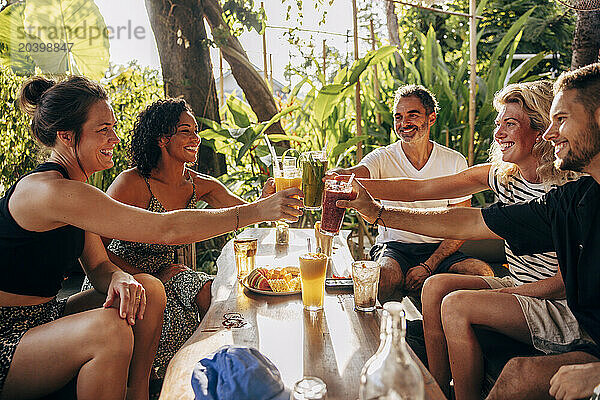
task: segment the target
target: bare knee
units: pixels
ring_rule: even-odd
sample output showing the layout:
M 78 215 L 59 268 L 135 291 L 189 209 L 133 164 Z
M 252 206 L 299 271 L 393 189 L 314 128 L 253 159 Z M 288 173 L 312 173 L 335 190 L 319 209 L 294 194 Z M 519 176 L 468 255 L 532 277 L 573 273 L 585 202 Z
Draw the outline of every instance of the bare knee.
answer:
M 454 289 L 450 284 L 447 275 L 441 274 L 433 275 L 426 279 L 423 285 L 421 296 L 422 303 L 424 307 L 439 307 L 444 297 Z
M 163 283 L 157 278 L 149 274 L 142 273 L 135 275 L 135 279 L 143 286 L 145 291 L 147 304 L 146 305 L 146 312 L 157 312 L 161 314 L 163 313 L 166 305 L 166 296 Z
M 449 272 L 451 272 L 466 275 L 493 276 L 494 276 L 494 273 L 490 266 L 485 262 L 481 260 L 473 258 L 469 258 L 454 264 L 449 268 Z
M 468 290 L 457 290 L 445 296 L 442 301 L 441 306 L 441 319 L 445 331 L 451 331 L 455 329 L 465 328 L 466 326 L 470 324 L 470 317 L 469 312 L 473 305 L 472 300 L 472 291 Z
M 536 364 L 539 357 L 516 357 L 509 360 L 503 369 L 487 398 L 489 400 L 512 399 L 526 399 L 532 396 L 538 399 L 540 395 L 544 398 L 549 398 L 548 391 L 549 386 L 547 382 L 541 382 L 535 379 Z
M 380 263 L 381 269 L 380 269 L 379 292 L 378 296 L 381 303 L 385 302 L 392 296 L 395 289 L 402 286 L 404 281 L 404 276 L 398 262 L 389 257 L 383 257 Z
M 80 332 L 86 337 L 86 344 L 90 346 L 96 355 L 100 352 L 107 352 L 117 357 L 119 355 L 126 358 L 130 358 L 133 350 L 133 345 L 134 341 L 132 329 L 126 321 L 120 317 L 117 309 L 112 308 L 91 311 L 94 313 L 82 327 Z

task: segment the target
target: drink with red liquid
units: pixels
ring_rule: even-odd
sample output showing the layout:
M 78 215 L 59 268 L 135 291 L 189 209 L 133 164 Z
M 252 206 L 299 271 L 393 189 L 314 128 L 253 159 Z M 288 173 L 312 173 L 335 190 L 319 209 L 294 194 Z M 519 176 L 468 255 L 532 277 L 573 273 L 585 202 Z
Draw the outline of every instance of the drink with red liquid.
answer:
M 320 230 L 324 234 L 334 236 L 338 234 L 341 227 L 344 215 L 345 209 L 337 207 L 336 204 L 337 200 L 354 200 L 357 194 L 352 191 L 352 186 L 347 182 L 332 180 L 327 180 L 325 183 L 325 188 L 323 200 L 321 222 Z

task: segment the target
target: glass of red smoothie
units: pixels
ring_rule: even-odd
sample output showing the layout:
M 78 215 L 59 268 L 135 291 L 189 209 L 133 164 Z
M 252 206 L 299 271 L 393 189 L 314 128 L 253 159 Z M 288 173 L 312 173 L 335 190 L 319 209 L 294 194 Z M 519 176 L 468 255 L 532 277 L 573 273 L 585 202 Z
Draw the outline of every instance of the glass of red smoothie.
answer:
M 334 236 L 338 234 L 341 227 L 345 211 L 345 209 L 337 207 L 336 204 L 337 200 L 354 200 L 357 194 L 352 191 L 352 185 L 346 182 L 335 180 L 327 180 L 325 183 L 325 187 L 323 199 L 320 231 L 324 234 Z

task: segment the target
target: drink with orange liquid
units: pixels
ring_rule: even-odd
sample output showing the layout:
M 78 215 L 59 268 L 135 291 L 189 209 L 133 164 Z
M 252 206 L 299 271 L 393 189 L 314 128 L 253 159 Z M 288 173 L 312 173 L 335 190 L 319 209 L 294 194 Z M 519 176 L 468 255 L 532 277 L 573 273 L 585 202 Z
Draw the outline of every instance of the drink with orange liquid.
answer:
M 326 271 L 328 262 L 328 258 L 325 254 L 319 253 L 306 253 L 299 256 L 300 273 L 302 285 L 302 296 L 304 308 L 309 311 L 316 311 L 323 309 L 324 287 Z

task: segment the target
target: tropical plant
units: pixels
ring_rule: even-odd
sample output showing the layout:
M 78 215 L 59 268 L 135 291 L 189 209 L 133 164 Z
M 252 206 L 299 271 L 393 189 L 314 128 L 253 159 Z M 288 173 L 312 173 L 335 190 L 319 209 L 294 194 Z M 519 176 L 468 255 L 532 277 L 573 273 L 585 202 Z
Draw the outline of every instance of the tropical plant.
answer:
M 9 5 L 0 12 L 0 63 L 12 67 L 19 75 L 31 75 L 37 69 L 43 73 L 54 74 L 82 74 L 97 80 L 103 78 L 109 64 L 109 50 L 108 31 L 101 13 L 93 0 L 29 0 Z

